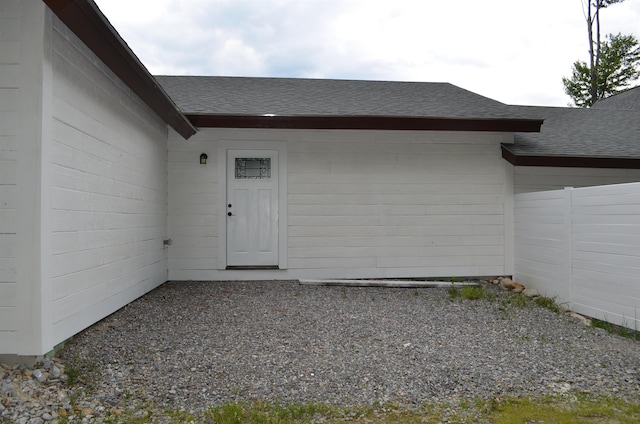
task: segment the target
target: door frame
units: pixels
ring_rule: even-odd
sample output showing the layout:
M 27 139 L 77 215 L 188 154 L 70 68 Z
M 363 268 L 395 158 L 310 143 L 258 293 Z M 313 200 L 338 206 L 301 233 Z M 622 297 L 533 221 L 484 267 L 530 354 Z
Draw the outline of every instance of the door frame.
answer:
M 227 158 L 229 150 L 276 150 L 278 154 L 278 207 L 279 211 L 278 220 L 278 270 L 287 269 L 287 199 L 288 195 L 287 172 L 287 142 L 260 141 L 219 140 L 217 152 L 218 158 L 218 168 L 217 172 L 218 182 L 218 266 L 218 270 L 227 270 L 227 221 Z

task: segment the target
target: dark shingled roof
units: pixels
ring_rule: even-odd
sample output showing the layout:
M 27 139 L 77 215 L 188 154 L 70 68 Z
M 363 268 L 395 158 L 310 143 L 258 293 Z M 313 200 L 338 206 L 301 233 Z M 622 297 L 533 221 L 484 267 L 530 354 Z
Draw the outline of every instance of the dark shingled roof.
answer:
M 347 117 L 359 116 L 440 118 L 455 119 L 530 119 L 524 111 L 463 89 L 448 83 L 401 82 L 315 79 L 189 76 L 156 76 L 157 80 L 186 115 L 226 115 L 259 116 L 269 115 L 298 117 L 303 116 L 318 116 Z
M 592 106 L 592 109 L 608 109 L 631 110 L 640 111 L 640 85 L 620 93 L 598 101 Z
M 544 122 L 539 133 L 515 133 L 514 144 L 503 144 L 503 157 L 516 165 L 581 166 L 608 167 L 640 167 L 640 113 L 636 110 L 623 110 L 604 108 L 595 109 L 538 107 L 521 107 L 528 109 L 529 113 L 543 118 Z
M 630 157 L 640 157 L 640 118 L 639 112 L 603 109 L 561 108 L 530 107 L 545 119 L 540 133 L 516 133 L 514 138 L 515 144 L 509 145 L 508 149 L 517 155 L 552 155 L 575 156 Z

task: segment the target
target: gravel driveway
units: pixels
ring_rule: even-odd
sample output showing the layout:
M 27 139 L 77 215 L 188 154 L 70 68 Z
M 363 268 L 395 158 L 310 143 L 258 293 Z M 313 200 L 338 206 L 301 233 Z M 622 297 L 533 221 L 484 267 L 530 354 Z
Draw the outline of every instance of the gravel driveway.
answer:
M 519 395 L 538 395 L 571 391 L 614 394 L 624 397 L 640 397 L 640 343 L 585 326 L 577 320 L 534 305 L 518 306 L 512 294 L 488 285 L 486 289 L 496 297 L 488 300 L 450 300 L 447 289 L 365 288 L 301 286 L 297 282 L 283 281 L 275 282 L 168 282 L 77 336 L 60 354 L 66 361 L 92 365 L 89 371 L 101 377 L 95 396 L 105 403 L 117 404 L 119 398 L 128 393 L 178 408 L 196 411 L 224 402 L 264 399 L 274 401 L 319 401 L 343 404 L 358 404 L 389 400 L 407 403 L 454 400 L 461 397 Z

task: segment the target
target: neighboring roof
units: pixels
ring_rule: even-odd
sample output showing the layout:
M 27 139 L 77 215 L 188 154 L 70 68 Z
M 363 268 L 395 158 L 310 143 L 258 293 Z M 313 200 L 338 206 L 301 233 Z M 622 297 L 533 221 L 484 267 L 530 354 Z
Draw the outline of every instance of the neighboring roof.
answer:
M 520 108 L 507 105 L 446 83 L 399 82 L 319 79 L 192 76 L 156 76 L 157 80 L 180 108 L 196 126 L 224 127 L 299 128 L 444 129 L 503 131 L 539 131 L 541 120 L 533 118 Z
M 592 109 L 607 109 L 630 110 L 640 111 L 640 85 L 620 93 L 616 94 L 604 99 L 598 100 L 592 107 Z
M 640 117 L 638 111 L 603 108 L 596 109 L 537 107 L 522 107 L 531 114 L 545 118 L 540 133 L 515 133 L 514 144 L 502 144 L 503 157 L 514 165 L 533 166 L 556 166 L 622 168 L 640 168 Z
M 92 0 L 42 0 L 59 18 L 73 32 L 135 93 L 169 125 L 186 139 L 198 131 L 181 112 L 124 41 Z

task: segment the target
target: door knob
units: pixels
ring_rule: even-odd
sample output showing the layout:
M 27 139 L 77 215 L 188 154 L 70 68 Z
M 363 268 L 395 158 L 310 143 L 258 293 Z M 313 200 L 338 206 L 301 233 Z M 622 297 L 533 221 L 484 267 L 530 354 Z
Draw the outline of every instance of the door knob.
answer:
M 233 215 L 232 212 L 228 212 L 228 216 L 232 216 Z
M 229 203 L 228 206 L 230 209 L 232 206 L 232 204 Z

